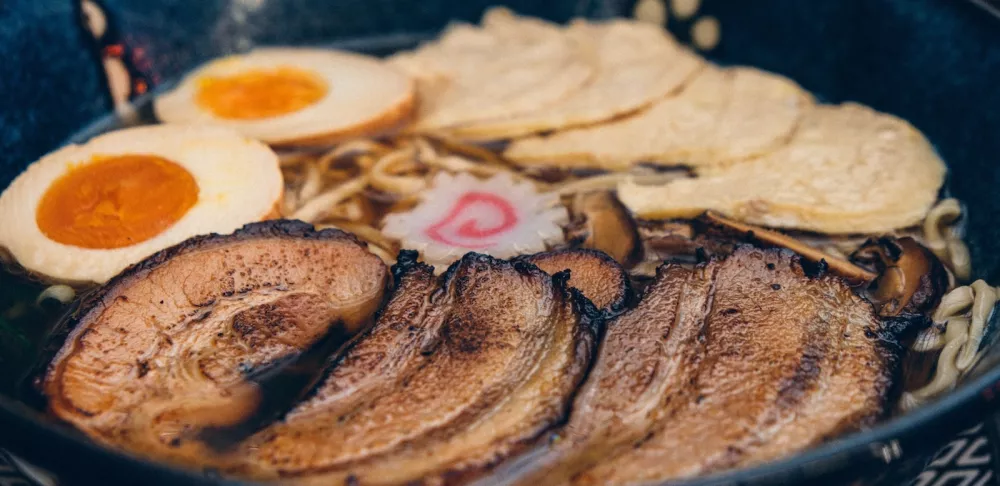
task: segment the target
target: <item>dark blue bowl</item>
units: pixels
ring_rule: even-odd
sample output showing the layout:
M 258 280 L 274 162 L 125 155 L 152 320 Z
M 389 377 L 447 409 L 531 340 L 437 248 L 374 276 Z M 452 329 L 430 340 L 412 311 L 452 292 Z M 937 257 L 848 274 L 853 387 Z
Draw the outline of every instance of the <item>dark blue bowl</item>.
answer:
M 203 60 L 263 44 L 328 44 L 381 54 L 409 46 L 455 19 L 475 21 L 489 4 L 503 3 L 522 13 L 563 21 L 575 16 L 605 17 L 630 13 L 635 0 L 559 0 L 537 1 L 437 0 L 102 0 L 109 27 L 96 39 L 82 27 L 82 9 L 76 0 L 6 0 L 0 3 L 0 59 L 4 60 L 0 89 L 0 187 L 4 187 L 27 165 L 89 126 L 89 134 L 118 124 L 109 114 L 113 104 L 99 63 L 102 56 L 121 57 L 133 78 L 132 96 L 163 84 Z M 1000 225 L 992 224 L 1000 209 L 1000 162 L 1000 88 L 1000 20 L 989 13 L 990 0 L 705 0 L 697 16 L 714 15 L 722 24 L 722 43 L 706 55 L 721 63 L 748 64 L 788 75 L 828 102 L 857 101 L 908 119 L 930 138 L 950 167 L 949 192 L 969 204 L 968 237 L 976 277 L 1000 283 Z M 898 472 L 918 472 L 930 451 L 956 432 L 994 413 L 1000 393 L 1000 347 L 991 331 L 986 356 L 957 389 L 936 402 L 867 431 L 843 437 L 801 455 L 753 469 L 694 480 L 691 484 L 845 483 L 859 479 L 868 483 L 899 480 Z M 223 480 L 154 464 L 97 446 L 13 396 L 0 394 L 0 444 L 75 482 L 141 484 L 221 484 Z M 680 39 L 687 40 L 693 20 L 670 19 L 669 26 Z M 149 96 L 137 100 L 141 111 Z

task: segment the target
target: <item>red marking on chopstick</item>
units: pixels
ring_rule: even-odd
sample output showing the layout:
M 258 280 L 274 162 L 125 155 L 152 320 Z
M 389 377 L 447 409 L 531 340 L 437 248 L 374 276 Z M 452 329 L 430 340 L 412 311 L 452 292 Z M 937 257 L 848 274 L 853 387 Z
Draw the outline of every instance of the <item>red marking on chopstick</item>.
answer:
M 105 47 L 104 52 L 105 57 L 121 57 L 124 53 L 124 47 L 120 44 L 113 44 Z

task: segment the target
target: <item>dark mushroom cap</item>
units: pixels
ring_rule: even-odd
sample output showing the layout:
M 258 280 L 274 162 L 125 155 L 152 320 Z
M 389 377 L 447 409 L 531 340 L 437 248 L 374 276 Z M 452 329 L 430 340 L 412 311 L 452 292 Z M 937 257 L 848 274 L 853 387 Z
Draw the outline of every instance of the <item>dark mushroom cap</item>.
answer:
M 851 256 L 851 260 L 878 272 L 880 276 L 867 289 L 868 296 L 879 307 L 881 316 L 916 315 L 930 313 L 938 303 L 947 287 L 947 274 L 942 264 L 932 252 L 910 237 L 897 239 L 885 237 L 869 240 Z

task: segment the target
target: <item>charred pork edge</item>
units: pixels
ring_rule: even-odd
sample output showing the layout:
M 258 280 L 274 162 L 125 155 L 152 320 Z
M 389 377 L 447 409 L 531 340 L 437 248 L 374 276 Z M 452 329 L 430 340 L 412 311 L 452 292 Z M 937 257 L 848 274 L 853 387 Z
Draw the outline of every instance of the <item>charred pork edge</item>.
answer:
M 599 344 L 603 336 L 606 313 L 599 311 L 593 303 L 578 290 L 568 285 L 570 271 L 561 271 L 551 276 L 526 259 L 518 257 L 508 261 L 473 252 L 469 252 L 450 266 L 448 270 L 440 277 L 442 289 L 448 284 L 462 262 L 483 261 L 491 264 L 512 265 L 515 271 L 523 275 L 542 277 L 543 282 L 551 281 L 555 287 L 556 294 L 569 301 L 574 312 L 579 315 L 578 327 L 574 330 L 581 338 L 577 343 L 575 365 L 583 367 L 559 417 L 547 424 L 542 425 L 536 434 L 512 444 L 509 455 L 495 458 L 488 463 L 475 467 L 460 469 L 448 469 L 434 475 L 443 480 L 444 484 L 465 483 L 471 481 L 476 484 L 487 478 L 486 474 L 508 462 L 515 461 L 526 453 L 530 456 L 532 449 L 549 440 L 556 429 L 568 422 L 576 395 L 589 377 L 595 363 Z
M 888 416 L 891 411 L 890 403 L 894 403 L 902 392 L 902 363 L 908 349 L 901 342 L 908 332 L 921 326 L 915 325 L 913 316 L 905 316 L 886 318 L 879 315 L 876 305 L 856 289 L 849 279 L 829 271 L 822 262 L 811 262 L 795 252 L 785 248 L 761 248 L 752 244 L 743 242 L 735 244 L 733 253 L 742 248 L 755 249 L 762 251 L 770 251 L 788 254 L 792 265 L 801 269 L 805 277 L 811 280 L 828 279 L 839 282 L 849 292 L 856 296 L 869 308 L 879 324 L 878 329 L 864 329 L 865 336 L 873 341 L 878 353 L 880 369 L 888 371 L 884 373 L 889 385 L 882 390 L 881 411 L 876 415 L 862 419 L 860 426 L 866 427 Z M 711 261 L 722 261 L 729 256 L 713 255 L 705 262 L 698 265 L 699 267 Z
M 476 262 L 482 262 L 491 265 L 509 265 L 520 274 L 527 276 L 537 276 L 542 278 L 543 282 L 551 281 L 555 284 L 557 294 L 569 299 L 574 308 L 581 316 L 581 324 L 589 333 L 599 329 L 605 317 L 582 293 L 568 285 L 569 271 L 558 272 L 554 275 L 550 275 L 526 259 L 520 257 L 509 260 L 505 260 L 493 257 L 489 255 L 473 252 L 468 252 L 460 259 L 451 264 L 447 270 L 439 277 L 439 288 L 445 288 L 450 285 L 458 269 L 463 263 L 468 264 Z M 427 265 L 410 260 L 411 255 L 404 255 L 407 259 L 404 263 L 406 268 L 416 265 Z M 404 250 L 399 254 L 409 253 L 411 250 Z M 607 256 L 600 252 L 596 252 L 602 255 Z M 417 252 L 412 252 L 414 256 Z
M 557 257 L 562 255 L 585 254 L 595 257 L 612 266 L 621 272 L 624 277 L 623 281 L 622 296 L 613 303 L 606 309 L 597 309 L 590 300 L 580 293 L 579 297 L 589 304 L 588 309 L 598 313 L 602 320 L 609 321 L 638 304 L 638 299 L 633 287 L 630 275 L 621 264 L 602 251 L 588 248 L 565 248 L 567 249 L 554 250 L 528 255 L 515 256 L 511 261 L 528 263 L 534 266 L 531 261 L 536 258 L 541 258 L 553 256 Z M 576 291 L 577 289 L 569 287 L 570 290 Z
M 900 363 L 905 350 L 898 340 L 900 333 L 906 329 L 906 323 L 892 323 L 903 318 L 879 319 L 880 329 L 865 329 L 866 336 L 874 341 L 873 345 L 878 349 L 879 364 L 882 370 L 889 370 L 882 375 L 889 380 L 889 386 L 883 390 L 881 412 L 876 416 L 864 417 L 859 425 L 864 427 L 886 415 L 889 411 L 885 404 L 891 403 L 901 383 L 899 379 L 901 371 Z M 496 483 L 486 480 L 476 481 L 474 485 L 498 484 L 504 486 L 519 484 L 527 477 L 545 477 L 545 471 L 533 469 L 557 449 L 538 443 L 535 448 L 524 451 L 519 455 L 513 456 L 501 467 L 501 472 L 504 477 L 503 481 Z M 782 248 L 765 249 L 746 243 L 737 243 L 734 248 L 734 252 L 742 247 L 767 252 L 780 252 L 789 255 L 791 264 L 798 267 L 806 278 L 811 280 L 827 278 L 840 281 L 848 291 L 856 295 L 870 308 L 873 315 L 877 316 L 874 305 L 855 291 L 848 281 L 842 277 L 825 271 L 815 265 L 809 266 L 811 262 L 804 260 L 793 251 Z M 708 255 L 703 253 L 695 269 L 704 269 L 712 263 L 719 264 L 731 255 Z M 656 272 L 658 278 L 668 269 L 682 263 L 668 259 L 659 265 Z M 582 383 L 588 379 L 599 357 L 595 354 Z M 645 296 L 645 292 L 637 297 L 636 302 L 640 303 Z M 547 436 L 554 437 L 559 431 L 550 431 Z M 714 294 L 715 282 L 709 292 Z M 605 324 L 613 325 L 613 320 Z M 603 332 L 602 328 L 601 342 L 603 343 Z M 572 414 L 572 402 L 571 409 L 567 417 Z
M 246 224 L 229 235 L 213 233 L 193 237 L 157 252 L 139 262 L 131 265 L 104 284 L 81 298 L 57 323 L 45 338 L 45 342 L 36 365 L 25 380 L 31 382 L 32 392 L 38 394 L 47 405 L 52 398 L 45 393 L 45 385 L 49 376 L 53 376 L 62 365 L 63 359 L 75 350 L 75 346 L 65 346 L 78 338 L 85 329 L 78 327 L 79 323 L 95 312 L 101 312 L 106 306 L 108 296 L 134 278 L 144 278 L 154 269 L 180 255 L 211 249 L 221 244 L 258 238 L 271 239 L 343 240 L 352 242 L 364 250 L 368 247 L 352 234 L 333 228 L 318 230 L 312 225 L 298 220 L 270 220 Z
M 530 262 L 498 259 L 488 255 L 470 252 L 450 265 L 446 272 L 437 277 L 433 276 L 434 267 L 418 261 L 418 252 L 411 250 L 401 250 L 397 257 L 397 263 L 391 268 L 397 290 L 400 286 L 403 278 L 417 271 L 424 271 L 436 279 L 435 293 L 450 287 L 460 266 L 481 262 L 493 266 L 508 266 L 521 275 L 540 278 L 543 283 L 551 283 L 554 287 L 554 294 L 570 302 L 572 310 L 579 316 L 578 326 L 573 330 L 580 338 L 577 342 L 575 366 L 581 367 L 572 393 L 568 396 L 565 407 L 559 417 L 549 423 L 540 425 L 538 432 L 511 445 L 511 453 L 480 465 L 448 469 L 432 473 L 428 478 L 438 478 L 445 484 L 451 484 L 482 480 L 486 474 L 502 464 L 518 457 L 549 438 L 554 429 L 566 423 L 570 415 L 574 399 L 582 384 L 587 380 L 594 364 L 605 317 L 581 292 L 568 286 L 569 272 L 559 272 L 552 277 Z M 317 393 L 333 369 L 341 363 L 351 349 L 375 329 L 373 324 L 345 344 L 329 364 L 326 374 L 312 391 L 303 398 L 302 402 L 307 401 Z M 309 473 L 300 476 L 308 477 Z
M 571 449 L 562 448 L 553 442 L 559 437 L 563 426 L 567 424 L 574 410 L 577 395 L 590 378 L 600 356 L 601 350 L 605 344 L 604 335 L 615 320 L 625 312 L 611 317 L 597 310 L 593 304 L 581 294 L 583 305 L 587 306 L 596 322 L 597 338 L 594 342 L 591 351 L 591 359 L 576 388 L 562 420 L 552 426 L 532 443 L 509 457 L 499 467 L 499 474 L 502 480 L 498 482 L 493 478 L 483 478 L 473 482 L 471 486 L 511 486 L 523 484 L 527 481 L 549 481 L 553 467 L 557 467 Z M 657 278 L 670 267 L 681 265 L 671 261 L 666 261 L 657 267 Z M 641 296 L 636 296 L 635 301 L 636 307 L 641 301 Z M 585 467 L 573 474 L 579 473 L 590 467 Z M 570 288 L 570 292 L 580 292 L 574 288 Z M 700 267 L 707 266 L 706 262 L 698 265 Z
M 299 403 L 305 403 L 316 396 L 329 378 L 330 374 L 343 362 L 349 352 L 362 340 L 372 333 L 383 313 L 387 305 L 399 290 L 403 279 L 407 276 L 422 270 L 433 276 L 434 267 L 417 261 L 417 252 L 409 250 L 402 250 L 397 257 L 397 263 L 391 266 L 392 282 L 393 287 L 390 292 L 385 292 L 376 312 L 373 316 L 370 323 L 354 336 L 338 348 L 329 358 L 313 387 L 300 397 Z M 279 417 L 278 421 L 285 420 L 287 412 L 285 416 Z M 294 411 L 294 406 L 289 412 Z

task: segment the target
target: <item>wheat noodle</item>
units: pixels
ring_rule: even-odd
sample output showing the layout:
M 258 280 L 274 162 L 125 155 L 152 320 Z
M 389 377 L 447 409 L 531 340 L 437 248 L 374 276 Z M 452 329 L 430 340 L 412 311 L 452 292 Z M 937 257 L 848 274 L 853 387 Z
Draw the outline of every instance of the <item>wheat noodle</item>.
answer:
M 62 284 L 57 284 L 48 287 L 39 294 L 35 301 L 36 305 L 40 305 L 45 301 L 51 299 L 59 302 L 59 303 L 64 305 L 69 303 L 76 297 L 76 291 L 70 286 Z
M 938 358 L 935 374 L 931 381 L 926 385 L 917 390 L 910 392 L 905 392 L 900 404 L 904 410 L 909 410 L 923 403 L 928 399 L 952 388 L 961 373 L 955 365 L 956 359 L 968 340 L 969 319 L 956 317 L 948 321 L 944 339 L 947 341 Z
M 406 195 L 414 194 L 425 188 L 427 184 L 423 177 L 407 175 L 399 175 L 393 171 L 395 165 L 413 162 L 417 150 L 411 146 L 383 155 L 374 165 L 369 172 L 371 185 L 375 188 L 384 192 Z
M 952 197 L 941 201 L 929 211 L 923 225 L 924 244 L 950 269 L 958 281 L 967 281 L 971 275 L 971 264 L 968 249 L 963 241 L 957 227 L 958 222 L 962 216 L 962 208 L 960 202 Z
M 971 322 L 968 334 L 969 338 L 956 362 L 956 367 L 961 371 L 965 371 L 971 368 L 982 341 L 988 321 L 992 314 L 997 301 L 997 294 L 995 289 L 987 284 L 982 280 L 978 280 L 970 285 L 976 295 L 970 312 Z
M 305 201 L 311 200 L 319 194 L 322 189 L 323 175 L 318 164 L 311 164 L 307 166 L 305 179 L 299 191 L 298 200 Z
M 311 223 L 316 222 L 328 214 L 332 207 L 338 203 L 362 191 L 368 183 L 368 177 L 361 176 L 344 183 L 317 196 L 304 204 L 292 214 L 292 218 Z
M 934 325 L 919 334 L 911 347 L 912 351 L 923 352 L 941 349 L 937 362 L 937 366 L 929 383 L 917 390 L 905 393 L 900 405 L 901 410 L 908 410 L 941 393 L 954 387 L 961 375 L 971 369 L 980 356 L 979 351 L 988 324 L 998 299 L 997 290 L 980 279 L 968 286 L 964 286 L 953 289 L 944 296 L 932 317 Z

